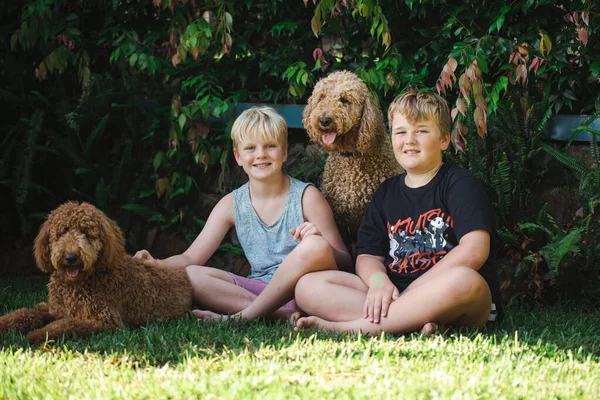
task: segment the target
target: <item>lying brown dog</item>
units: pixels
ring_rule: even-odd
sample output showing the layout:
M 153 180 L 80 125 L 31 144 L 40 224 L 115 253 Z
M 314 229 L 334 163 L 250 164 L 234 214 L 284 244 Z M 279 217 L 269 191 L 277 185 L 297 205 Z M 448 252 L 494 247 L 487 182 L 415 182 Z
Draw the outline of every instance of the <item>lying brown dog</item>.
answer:
M 114 330 L 126 324 L 138 326 L 160 318 L 176 318 L 184 316 L 192 305 L 192 287 L 184 268 L 153 268 L 144 266 L 125 253 L 125 242 L 123 234 L 116 223 L 91 204 L 86 203 L 68 202 L 55 209 L 47 218 L 34 242 L 34 254 L 38 268 L 45 272 L 52 272 L 48 286 L 48 303 L 41 303 L 30 309 L 23 308 L 12 312 L 0 318 L 0 334 L 5 334 L 13 330 L 24 333 L 29 332 L 27 342 L 35 344 L 73 334 L 84 337 L 101 330 Z

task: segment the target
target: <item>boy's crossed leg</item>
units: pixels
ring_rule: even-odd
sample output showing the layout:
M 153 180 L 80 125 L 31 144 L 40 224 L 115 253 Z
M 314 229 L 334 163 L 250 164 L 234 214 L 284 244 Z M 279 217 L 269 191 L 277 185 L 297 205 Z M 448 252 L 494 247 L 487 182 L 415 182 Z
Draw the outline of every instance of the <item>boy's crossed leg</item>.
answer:
M 306 237 L 300 243 L 284 260 L 273 276 L 270 282 L 258 296 L 237 285 L 229 273 L 218 269 L 196 266 L 188 266 L 188 273 L 194 289 L 194 300 L 207 310 L 195 310 L 193 314 L 202 319 L 216 319 L 220 320 L 235 317 L 251 320 L 261 316 L 266 316 L 277 319 L 296 320 L 301 316 L 298 310 L 281 306 L 294 298 L 294 291 L 296 284 L 301 277 L 307 273 L 337 268 L 332 249 L 328 242 L 320 236 L 315 235 Z
M 427 285 L 419 285 L 417 280 L 401 293 L 399 298 L 391 303 L 387 316 L 382 318 L 378 324 L 370 322 L 363 316 L 363 307 L 367 294 L 366 286 L 357 275 L 342 278 L 329 276 L 318 276 L 327 273 L 312 274 L 305 277 L 299 282 L 296 292 L 296 299 L 302 309 L 312 316 L 300 318 L 297 322 L 295 330 L 310 328 L 330 331 L 362 333 L 372 335 L 379 334 L 382 330 L 388 333 L 399 334 L 421 331 L 425 333 L 433 333 L 439 325 L 465 326 L 481 328 L 485 325 L 491 310 L 491 295 L 488 285 L 478 272 L 466 267 L 455 267 L 437 271 L 435 276 L 427 280 Z M 325 302 L 332 305 L 330 309 L 325 311 L 321 305 Z M 335 284 L 335 279 L 339 282 L 349 282 L 354 286 Z M 316 296 L 315 293 L 325 294 L 326 298 Z M 357 280 L 363 284 L 362 290 Z

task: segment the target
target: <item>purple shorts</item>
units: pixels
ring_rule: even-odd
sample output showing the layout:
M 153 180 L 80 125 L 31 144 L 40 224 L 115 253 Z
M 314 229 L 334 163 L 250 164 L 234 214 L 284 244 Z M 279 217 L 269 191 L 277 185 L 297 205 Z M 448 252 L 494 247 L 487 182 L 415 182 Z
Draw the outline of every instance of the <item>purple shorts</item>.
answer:
M 240 287 L 243 288 L 257 296 L 262 292 L 267 285 L 267 283 L 257 279 L 251 279 L 231 273 L 230 274 L 235 284 Z M 293 309 L 297 311 L 300 311 L 294 299 L 282 306 L 284 307 Z

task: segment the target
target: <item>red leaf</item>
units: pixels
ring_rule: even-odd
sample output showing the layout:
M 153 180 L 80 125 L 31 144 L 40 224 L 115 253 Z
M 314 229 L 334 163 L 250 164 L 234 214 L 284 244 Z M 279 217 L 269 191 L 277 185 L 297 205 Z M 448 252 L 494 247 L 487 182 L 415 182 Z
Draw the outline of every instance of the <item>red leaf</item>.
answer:
M 450 76 L 446 71 L 442 71 L 440 79 L 444 85 L 450 88 L 452 87 L 452 81 Z
M 439 78 L 436 84 L 436 87 L 438 94 L 444 93 L 445 95 L 445 90 L 441 84 L 440 85 L 440 81 Z
M 567 15 L 563 15 L 565 16 L 563 17 L 566 22 L 574 22 L 573 18 L 571 14 L 565 14 Z
M 539 58 L 537 57 L 535 57 L 531 63 L 528 69 L 529 69 L 530 72 L 533 69 L 535 69 L 539 61 Z
M 576 11 L 572 13 L 573 17 L 575 23 L 578 24 L 579 22 L 579 16 L 577 12 Z
M 580 27 L 578 30 L 578 37 L 579 39 L 582 43 L 584 47 L 587 45 L 588 39 L 588 31 L 586 27 Z
M 322 59 L 323 52 L 322 49 L 318 48 L 316 48 L 313 52 L 313 58 L 316 62 L 317 59 Z
M 207 138 L 209 134 L 210 130 L 209 126 L 196 121 L 195 120 L 196 132 L 197 130 L 197 135 L 203 138 Z
M 161 0 L 153 0 L 153 4 L 155 7 L 159 7 L 161 3 Z
M 446 64 L 445 64 L 443 68 L 443 72 L 447 73 L 448 75 L 452 77 L 452 81 L 456 81 L 456 77 L 453 70 L 451 68 L 448 63 Z

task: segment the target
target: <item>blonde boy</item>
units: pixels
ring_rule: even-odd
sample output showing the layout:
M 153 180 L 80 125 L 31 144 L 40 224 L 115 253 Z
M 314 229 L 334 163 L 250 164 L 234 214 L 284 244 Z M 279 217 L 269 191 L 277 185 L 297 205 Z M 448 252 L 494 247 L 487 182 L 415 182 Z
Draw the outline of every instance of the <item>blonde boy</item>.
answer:
M 493 209 L 481 184 L 470 172 L 444 162 L 442 155 L 450 143 L 450 114 L 447 103 L 442 97 L 430 92 L 410 91 L 396 98 L 389 108 L 389 121 L 395 157 L 407 173 L 386 180 L 376 192 L 363 220 L 358 235 L 356 275 L 335 271 L 328 271 L 310 274 L 302 278 L 296 288 L 296 300 L 301 308 L 311 316 L 297 320 L 296 329 L 315 327 L 326 330 L 361 332 L 375 335 L 382 331 L 395 334 L 412 332 L 433 333 L 442 325 L 482 327 L 490 317 L 498 301 L 498 285 L 494 270 L 487 262 L 495 229 Z
M 200 308 L 193 313 L 200 319 L 223 319 L 232 314 L 248 321 L 263 316 L 282 319 L 298 318 L 300 313 L 293 299 L 295 285 L 304 274 L 320 270 L 351 269 L 351 260 L 334 222 L 332 211 L 323 196 L 314 186 L 301 182 L 282 173 L 282 167 L 287 158 L 287 124 L 271 107 L 246 109 L 235 121 L 231 133 L 235 159 L 248 175 L 249 182 L 222 198 L 212 211 L 203 230 L 184 253 L 162 260 L 154 259 L 147 250 L 139 251 L 134 257 L 142 259 L 144 264 L 169 267 L 186 266 L 194 291 L 194 301 Z M 213 254 L 229 230 L 234 226 L 241 244 L 251 265 L 251 274 L 247 278 L 217 269 L 203 266 Z

